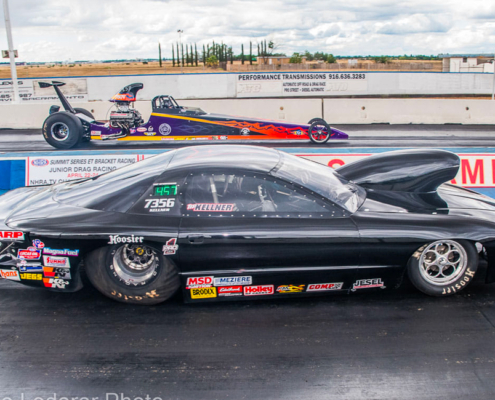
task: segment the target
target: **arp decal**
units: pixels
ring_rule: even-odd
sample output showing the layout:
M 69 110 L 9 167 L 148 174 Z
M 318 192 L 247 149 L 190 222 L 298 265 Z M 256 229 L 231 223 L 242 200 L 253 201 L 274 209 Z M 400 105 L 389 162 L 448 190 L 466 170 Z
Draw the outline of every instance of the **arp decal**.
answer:
M 45 287 L 49 288 L 60 289 L 65 289 L 69 282 L 62 279 L 50 278 L 43 278 L 43 282 Z
M 282 293 L 298 293 L 303 292 L 306 285 L 280 285 L 276 290 L 277 292 Z
M 375 278 L 371 279 L 363 279 L 356 281 L 353 285 L 352 291 L 354 291 L 358 289 L 373 288 L 385 288 L 384 284 L 381 279 L 382 278 Z
M 143 243 L 144 237 L 140 237 L 134 236 L 135 235 L 121 237 L 120 235 L 110 235 L 109 237 L 110 241 L 107 243 L 109 244 L 132 243 Z
M 49 267 L 70 268 L 70 265 L 69 260 L 67 257 L 47 256 L 43 256 L 43 261 L 44 266 Z
M 207 276 L 205 277 L 191 277 L 187 279 L 186 288 L 186 289 L 199 288 L 211 287 L 213 283 L 213 276 Z
M 45 245 L 44 244 L 41 240 L 37 239 L 36 239 L 32 241 L 33 247 L 35 247 L 37 249 L 43 249 Z
M 217 288 L 218 292 L 218 296 L 242 296 L 243 294 L 242 286 L 222 286 Z
M 20 231 L 0 231 L 0 240 L 5 241 L 20 241 L 24 240 L 24 233 Z
M 307 292 L 316 291 L 321 291 L 338 290 L 342 289 L 343 285 L 343 281 L 339 283 L 328 283 L 312 284 L 308 285 Z
M 274 286 L 272 285 L 259 285 L 255 286 L 244 286 L 244 296 L 263 295 L 270 295 L 274 294 Z
M 189 211 L 200 212 L 229 212 L 234 211 L 235 205 L 236 204 L 217 203 L 199 203 L 195 204 L 188 204 L 187 207 L 188 212 Z
M 41 280 L 43 279 L 43 275 L 38 273 L 21 273 L 20 276 L 21 280 L 42 281 Z
M 41 256 L 41 250 L 36 249 L 35 247 L 30 247 L 27 249 L 19 249 L 18 252 L 17 257 L 18 259 L 31 260 L 39 260 Z
M 191 298 L 194 299 L 212 298 L 216 298 L 217 296 L 216 288 L 214 287 L 209 287 L 205 288 L 194 288 L 190 290 Z
M 0 277 L 4 279 L 15 281 L 20 281 L 20 279 L 18 271 L 10 270 L 0 270 Z
M 177 251 L 179 247 L 180 246 L 176 244 L 177 238 L 173 238 L 169 240 L 168 240 L 165 245 L 164 245 L 162 250 L 164 255 L 171 255 L 176 254 Z
M 77 257 L 79 254 L 79 250 L 61 249 L 54 249 L 47 247 L 43 249 L 43 253 L 44 255 L 63 256 L 72 256 Z
M 252 283 L 252 277 L 250 276 L 239 276 L 235 277 L 222 277 L 214 278 L 214 286 L 221 286 L 240 285 L 251 285 Z
M 169 198 L 167 199 L 146 199 L 144 208 L 149 210 L 149 212 L 169 212 L 171 208 L 175 207 L 175 198 Z

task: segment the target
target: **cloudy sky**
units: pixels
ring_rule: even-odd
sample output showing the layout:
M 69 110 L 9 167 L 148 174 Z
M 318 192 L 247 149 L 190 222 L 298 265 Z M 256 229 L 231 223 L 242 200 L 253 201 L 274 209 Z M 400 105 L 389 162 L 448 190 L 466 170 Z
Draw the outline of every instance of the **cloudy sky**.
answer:
M 341 55 L 381 55 L 459 53 L 486 53 L 495 51 L 495 0 L 463 0 L 259 0 L 244 1 L 236 0 L 9 0 L 15 48 L 19 50 L 19 61 L 98 60 L 124 58 L 158 58 L 157 43 L 161 41 L 164 57 L 171 57 L 171 44 L 178 40 L 177 29 L 183 29 L 183 42 L 202 44 L 213 40 L 232 45 L 236 53 L 240 53 L 241 43 L 247 49 L 250 41 L 273 40 L 279 47 L 279 51 L 290 55 L 295 51 L 321 51 Z M 8 49 L 3 16 L 1 22 L 0 49 Z

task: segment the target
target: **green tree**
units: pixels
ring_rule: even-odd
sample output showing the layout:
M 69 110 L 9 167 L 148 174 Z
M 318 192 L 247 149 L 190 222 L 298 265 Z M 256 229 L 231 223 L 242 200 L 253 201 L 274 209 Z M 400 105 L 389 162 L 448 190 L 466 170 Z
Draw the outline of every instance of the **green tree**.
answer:
M 241 45 L 241 62 L 243 66 L 244 64 L 244 48 L 242 43 Z
M 289 61 L 289 63 L 293 63 L 298 64 L 302 63 L 302 57 L 300 53 L 293 53 Z
M 159 66 L 162 67 L 162 62 L 161 49 L 161 45 L 159 41 L 158 45 L 159 53 Z
M 253 58 L 252 51 L 252 41 L 250 41 L 250 58 L 249 56 L 250 65 L 252 65 Z
M 197 68 L 198 65 L 198 55 L 197 46 L 195 42 L 195 64 Z
M 175 67 L 175 57 L 174 50 L 174 46 L 172 43 L 172 55 L 173 67 Z
M 177 66 L 180 66 L 180 55 L 179 48 L 179 44 L 177 41 L 176 45 L 177 51 Z
M 184 67 L 184 47 L 182 43 L 181 45 L 181 53 L 182 67 Z
M 203 49 L 202 60 L 205 67 L 206 64 L 206 53 L 205 46 L 203 43 Z
M 219 61 L 217 57 L 214 55 L 212 55 L 207 58 L 206 63 L 208 67 L 217 67 L 219 65 Z
M 333 54 L 328 54 L 327 58 L 326 56 L 326 61 L 327 63 L 331 63 L 332 64 L 337 62 L 337 60 Z
M 305 58 L 306 56 L 307 61 L 313 61 L 314 59 L 314 57 L 312 53 L 310 53 L 307 49 L 304 54 Z

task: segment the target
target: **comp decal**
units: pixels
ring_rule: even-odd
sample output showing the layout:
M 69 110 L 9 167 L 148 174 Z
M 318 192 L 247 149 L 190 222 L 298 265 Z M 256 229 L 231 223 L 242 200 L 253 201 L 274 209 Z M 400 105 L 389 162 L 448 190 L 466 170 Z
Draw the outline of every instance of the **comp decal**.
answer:
M 204 288 L 194 288 L 190 290 L 191 298 L 194 299 L 212 298 L 216 298 L 217 296 L 216 288 L 214 287 L 208 287 Z
M 303 292 L 306 285 L 282 285 L 277 287 L 276 291 L 280 293 L 298 293 Z
M 47 247 L 46 246 L 43 250 L 43 254 L 45 255 L 62 256 L 70 256 L 77 257 L 79 254 L 79 250 L 63 249 L 54 249 Z
M 321 291 L 338 290 L 342 289 L 343 285 L 343 281 L 338 283 L 325 283 L 313 284 L 309 284 L 307 289 L 306 290 L 307 292 L 316 291 Z
M 18 249 L 18 251 L 17 258 L 23 260 L 21 259 L 28 260 L 39 260 L 41 256 L 41 250 L 37 249 L 34 247 L 30 247 L 27 249 Z
M 5 241 L 20 241 L 24 240 L 24 233 L 20 231 L 0 231 L 0 240 Z
M 272 285 L 259 285 L 255 286 L 245 286 L 243 287 L 244 293 L 245 296 L 262 295 L 270 295 L 274 294 L 274 286 Z
M 165 245 L 164 245 L 162 250 L 164 255 L 172 255 L 176 254 L 177 251 L 179 247 L 180 246 L 176 244 L 177 238 L 173 238 L 169 240 L 168 240 Z
M 43 263 L 45 267 L 53 267 L 66 268 L 70 268 L 70 263 L 68 258 L 67 257 L 47 256 L 43 256 Z
M 250 276 L 238 276 L 236 277 L 222 277 L 214 278 L 214 286 L 221 286 L 240 285 L 252 285 L 252 277 Z
M 186 285 L 186 289 L 199 288 L 211 287 L 213 285 L 213 281 L 214 277 L 212 276 L 207 276 L 205 277 L 191 277 L 187 279 Z
M 358 289 L 373 288 L 385 288 L 384 284 L 381 279 L 382 278 L 375 278 L 371 279 L 365 279 L 357 280 L 353 285 L 352 291 L 354 291 Z
M 235 210 L 235 204 L 217 203 L 197 203 L 195 204 L 187 204 L 187 210 L 197 212 L 230 212 Z
M 0 270 L 0 277 L 4 279 L 15 281 L 20 281 L 20 279 L 19 272 L 14 270 Z

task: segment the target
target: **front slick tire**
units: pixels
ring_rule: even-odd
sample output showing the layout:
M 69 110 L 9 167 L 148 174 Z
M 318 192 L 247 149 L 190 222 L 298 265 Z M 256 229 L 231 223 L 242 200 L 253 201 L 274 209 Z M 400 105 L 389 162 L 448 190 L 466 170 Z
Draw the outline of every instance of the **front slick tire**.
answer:
M 322 119 L 312 119 L 310 126 L 308 130 L 308 134 L 311 141 L 316 144 L 324 144 L 330 139 L 331 135 L 331 129 L 327 123 Z
M 85 264 L 88 278 L 97 290 L 109 298 L 125 303 L 148 305 L 152 305 L 164 302 L 172 296 L 180 286 L 180 281 L 177 267 L 172 261 L 162 255 L 160 251 L 152 245 L 144 243 L 142 244 L 130 244 L 106 246 L 93 251 L 87 256 Z
M 440 240 L 426 244 L 421 247 L 413 254 L 408 263 L 408 275 L 411 281 L 416 288 L 426 294 L 433 296 L 445 296 L 452 295 L 461 291 L 472 281 L 478 268 L 479 259 L 477 250 L 473 243 L 465 240 Z
M 83 129 L 81 122 L 75 115 L 65 112 L 59 112 L 49 116 L 44 122 L 42 131 L 45 139 L 52 146 L 59 149 L 69 149 L 78 145 L 82 139 Z

